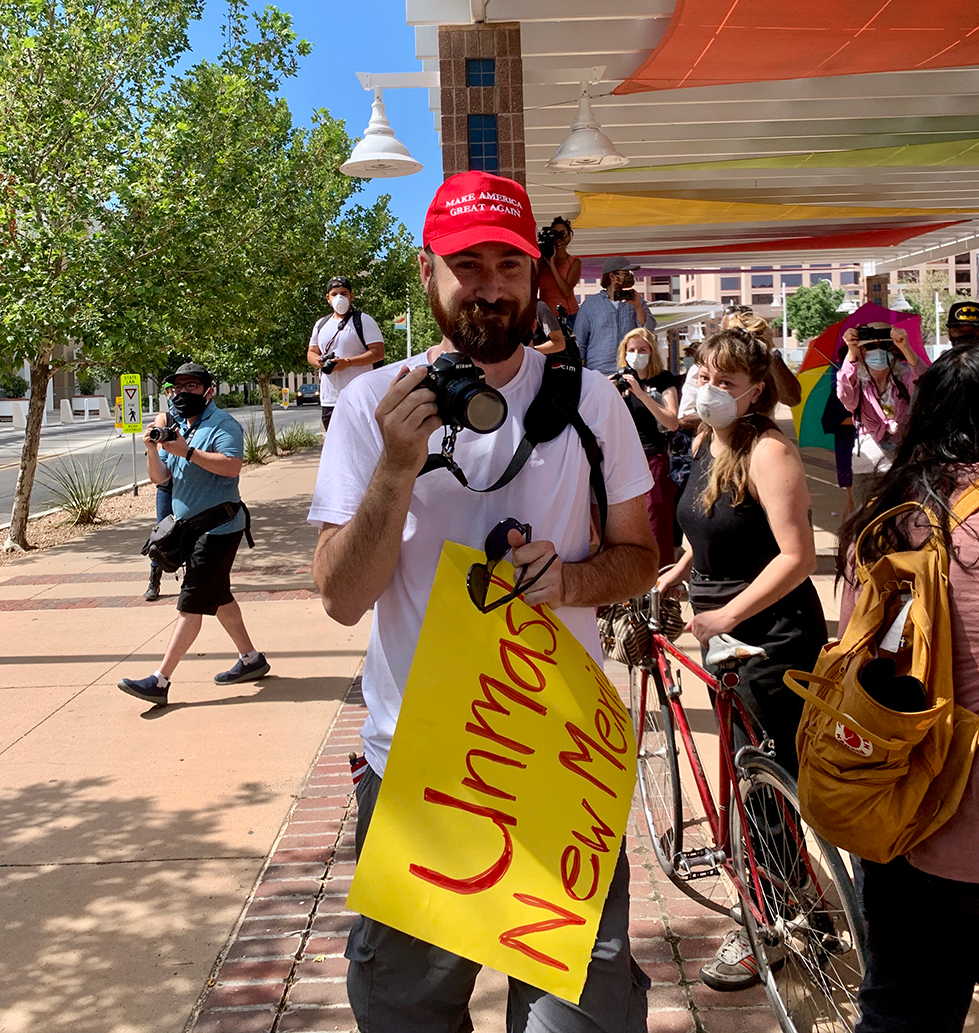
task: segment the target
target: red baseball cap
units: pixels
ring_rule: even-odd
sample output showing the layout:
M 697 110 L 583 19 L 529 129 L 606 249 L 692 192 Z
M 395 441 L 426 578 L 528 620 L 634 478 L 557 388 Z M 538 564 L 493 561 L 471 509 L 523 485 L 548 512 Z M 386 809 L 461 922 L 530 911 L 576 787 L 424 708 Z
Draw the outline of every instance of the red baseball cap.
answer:
M 534 258 L 541 257 L 536 238 L 536 225 L 527 193 L 520 184 L 510 179 L 479 171 L 471 171 L 450 176 L 439 188 L 427 212 L 423 233 L 423 244 L 439 256 L 456 253 L 474 245 L 489 242 L 509 244 Z

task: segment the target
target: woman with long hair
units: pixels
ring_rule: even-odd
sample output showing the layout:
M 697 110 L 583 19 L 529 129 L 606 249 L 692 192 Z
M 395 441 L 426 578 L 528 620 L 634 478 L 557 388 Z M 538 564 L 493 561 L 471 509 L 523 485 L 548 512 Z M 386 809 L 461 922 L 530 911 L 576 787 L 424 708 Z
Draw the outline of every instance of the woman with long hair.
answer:
M 564 307 L 568 314 L 568 326 L 572 328 L 579 306 L 573 291 L 581 276 L 581 260 L 568 255 L 567 249 L 573 236 L 573 232 L 570 222 L 559 215 L 552 220 L 550 228 L 554 243 L 554 252 L 545 260 L 541 261 L 539 269 L 539 297 L 555 314 L 559 305 Z
M 697 410 L 702 422 L 694 443 L 690 476 L 677 508 L 678 519 L 689 545 L 678 563 L 658 580 L 659 589 L 666 592 L 686 577 L 694 615 L 689 627 L 704 648 L 711 637 L 724 632 L 767 651 L 765 659 L 753 658 L 743 665 L 738 692 L 755 724 L 773 739 L 777 759 L 793 776 L 798 770 L 794 741 L 803 702 L 783 685 L 782 675 L 790 668 L 811 669 L 828 636 L 821 605 L 810 576 L 816 565 L 810 496 L 799 452 L 770 419 L 777 400 L 771 349 L 763 339 L 739 327 L 715 333 L 700 346 Z M 742 927 L 728 934 L 714 958 L 701 969 L 701 979 L 715 990 L 740 990 L 758 981 L 750 944 Z M 748 742 L 743 730 L 735 727 L 736 746 Z
M 954 1033 L 963 1029 L 979 974 L 979 955 L 975 948 L 979 924 L 979 771 L 974 763 L 961 802 L 951 819 L 907 854 L 884 865 L 863 861 L 863 906 L 867 925 L 869 963 L 860 995 L 862 1018 L 857 1033 Z M 979 714 L 979 512 L 953 527 L 950 511 L 964 491 L 979 479 L 979 348 L 964 344 L 944 353 L 918 378 L 903 436 L 889 469 L 877 475 L 869 485 L 868 500 L 840 529 L 838 569 L 849 580 L 841 608 L 841 633 L 851 612 L 854 595 L 852 557 L 858 535 L 888 509 L 910 500 L 925 503 L 939 523 L 933 532 L 920 510 L 887 521 L 882 530 L 888 549 L 905 550 L 919 547 L 930 534 L 937 533 L 950 555 L 948 594 L 951 620 L 954 699 L 957 704 Z M 873 561 L 880 549 L 877 536 L 868 536 L 862 547 L 862 559 Z M 933 985 L 938 992 L 922 995 L 921 986 Z
M 674 556 L 673 531 L 676 487 L 669 475 L 669 454 L 670 436 L 678 427 L 678 395 L 673 376 L 666 370 L 655 338 L 646 328 L 636 328 L 625 335 L 619 344 L 617 362 L 619 370 L 630 370 L 622 376 L 629 389 L 623 395 L 637 429 L 653 479 L 653 485 L 646 497 L 648 521 L 659 550 L 662 564 L 671 562 Z

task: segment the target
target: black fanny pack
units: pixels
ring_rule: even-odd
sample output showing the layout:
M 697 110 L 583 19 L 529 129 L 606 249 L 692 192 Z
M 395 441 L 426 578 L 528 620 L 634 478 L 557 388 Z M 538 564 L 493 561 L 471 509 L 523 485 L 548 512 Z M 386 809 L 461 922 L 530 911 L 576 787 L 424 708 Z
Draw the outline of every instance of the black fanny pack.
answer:
M 713 579 L 692 569 L 688 584 L 688 596 L 695 613 L 711 611 L 721 608 L 740 594 L 751 584 L 751 580 Z
M 204 534 L 228 522 L 243 508 L 246 515 L 245 535 L 250 549 L 255 546 L 250 531 L 250 515 L 244 503 L 225 502 L 186 519 L 176 519 L 172 514 L 164 518 L 151 533 L 140 552 L 167 573 L 173 573 L 186 563 L 198 539 Z

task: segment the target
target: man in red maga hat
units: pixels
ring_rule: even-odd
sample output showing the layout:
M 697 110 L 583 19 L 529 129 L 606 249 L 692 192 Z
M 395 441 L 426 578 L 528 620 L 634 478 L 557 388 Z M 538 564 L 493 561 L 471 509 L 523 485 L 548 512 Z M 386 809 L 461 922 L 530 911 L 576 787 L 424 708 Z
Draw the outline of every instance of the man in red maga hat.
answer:
M 367 764 L 358 785 L 358 857 L 372 816 L 443 542 L 451 541 L 512 556 L 522 596 L 529 605 L 548 604 L 598 662 L 602 663 L 594 607 L 637 594 L 654 583 L 658 562 L 643 503 L 651 481 L 634 425 L 614 386 L 601 373 L 583 370 L 578 412 L 604 449 L 603 472 L 608 504 L 603 548 L 592 555 L 590 468 L 579 434 L 570 427 L 534 447 L 532 456 L 503 487 L 479 495 L 502 476 L 524 437 L 524 414 L 540 388 L 547 357 L 529 346 L 535 323 L 538 258 L 534 218 L 524 187 L 508 179 L 475 171 L 452 176 L 440 187 L 428 211 L 419 261 L 421 278 L 443 339 L 426 353 L 357 378 L 340 397 L 324 448 L 309 520 L 321 528 L 313 572 L 329 616 L 351 626 L 373 607 L 373 628 L 361 683 L 369 715 L 362 732 Z M 479 965 L 361 916 L 348 940 L 348 994 L 361 1031 L 449 1033 L 472 1030 L 467 1006 Z M 509 1006 L 511 1029 L 638 1033 L 646 1029 L 645 977 L 631 961 L 628 940 L 628 865 L 623 849 L 609 890 L 580 1005 L 573 1005 L 511 978 Z M 456 428 L 453 462 L 425 463 L 441 449 L 444 421 Z M 482 610 L 491 608 L 486 586 L 470 586 L 470 598 Z M 447 629 L 446 661 L 451 663 L 451 632 Z M 512 765 L 501 767 L 504 782 Z

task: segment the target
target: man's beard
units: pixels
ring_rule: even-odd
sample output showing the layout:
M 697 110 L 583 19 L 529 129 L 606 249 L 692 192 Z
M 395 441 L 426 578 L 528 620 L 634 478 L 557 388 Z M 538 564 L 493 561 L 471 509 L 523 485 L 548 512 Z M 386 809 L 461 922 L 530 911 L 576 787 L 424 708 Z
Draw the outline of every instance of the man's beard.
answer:
M 536 300 L 530 300 L 522 310 L 518 301 L 502 300 L 492 303 L 479 300 L 463 303 L 455 313 L 450 313 L 442 303 L 434 274 L 428 284 L 427 295 L 432 314 L 444 336 L 453 343 L 457 351 L 481 365 L 497 364 L 511 357 L 517 349 L 531 340 L 536 320 Z M 536 298 L 536 284 L 532 283 L 531 299 Z
M 949 333 L 949 340 L 952 345 L 966 344 L 973 345 L 979 344 L 979 327 L 968 326 L 966 327 L 959 327 L 959 333 L 954 336 Z

